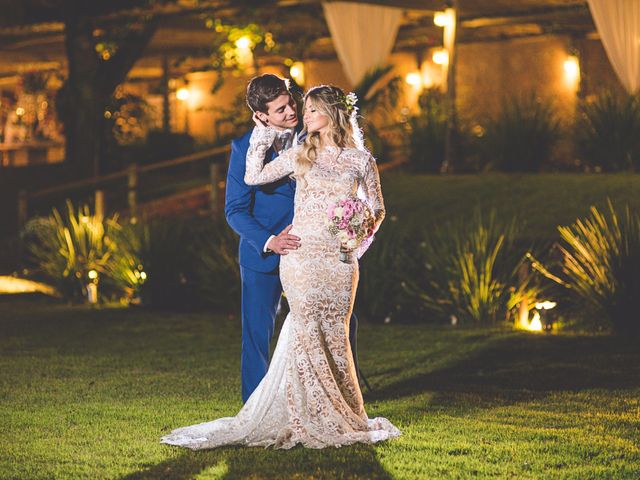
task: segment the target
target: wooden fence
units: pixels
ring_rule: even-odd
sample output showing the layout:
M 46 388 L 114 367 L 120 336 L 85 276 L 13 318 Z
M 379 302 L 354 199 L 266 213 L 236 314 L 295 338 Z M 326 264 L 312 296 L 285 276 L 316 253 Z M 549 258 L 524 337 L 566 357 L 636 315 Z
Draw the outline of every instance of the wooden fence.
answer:
M 89 188 L 94 191 L 94 198 L 96 215 L 105 216 L 105 205 L 104 186 L 111 182 L 126 179 L 126 202 L 128 213 L 135 216 L 139 206 L 138 192 L 145 173 L 166 170 L 171 168 L 196 162 L 209 162 L 210 209 L 213 215 L 221 215 L 220 196 L 223 188 L 224 170 L 226 166 L 226 160 L 230 151 L 230 144 L 220 147 L 209 149 L 182 157 L 142 166 L 134 164 L 123 170 L 93 178 L 75 181 L 31 192 L 24 190 L 19 191 L 17 212 L 19 228 L 23 226 L 29 218 L 31 203 L 35 200 L 64 194 L 68 196 L 75 192 Z
M 19 228 L 23 227 L 30 215 L 30 206 L 35 200 L 62 195 L 70 196 L 72 192 L 89 188 L 93 190 L 94 206 L 96 215 L 105 216 L 105 198 L 104 187 L 107 183 L 126 179 L 126 203 L 128 215 L 137 216 L 139 204 L 139 192 L 143 176 L 149 172 L 167 170 L 171 168 L 196 162 L 209 162 L 209 181 L 207 187 L 209 191 L 209 207 L 213 216 L 221 216 L 223 203 L 221 197 L 224 191 L 224 183 L 226 163 L 230 149 L 230 144 L 220 147 L 209 149 L 182 157 L 142 166 L 134 164 L 123 170 L 93 178 L 75 181 L 31 192 L 24 190 L 20 191 L 18 197 L 17 215 Z M 380 164 L 379 168 L 380 172 L 396 168 L 406 162 L 406 156 L 397 160 Z

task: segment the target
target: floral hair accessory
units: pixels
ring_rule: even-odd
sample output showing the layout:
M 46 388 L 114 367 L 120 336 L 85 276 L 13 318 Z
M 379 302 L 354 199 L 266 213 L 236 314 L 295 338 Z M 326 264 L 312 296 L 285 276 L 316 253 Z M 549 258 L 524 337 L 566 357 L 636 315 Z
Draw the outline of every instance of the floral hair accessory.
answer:
M 348 113 L 352 113 L 355 109 L 357 111 L 356 103 L 358 99 L 356 94 L 350 91 L 348 94 L 340 96 L 339 101 L 342 106 L 346 109 Z

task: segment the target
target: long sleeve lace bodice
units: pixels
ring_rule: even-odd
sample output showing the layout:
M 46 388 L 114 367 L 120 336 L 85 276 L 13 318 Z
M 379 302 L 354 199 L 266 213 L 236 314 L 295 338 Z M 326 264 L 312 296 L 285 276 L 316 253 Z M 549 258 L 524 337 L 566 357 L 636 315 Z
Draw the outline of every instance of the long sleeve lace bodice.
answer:
M 309 214 L 322 214 L 322 224 L 329 203 L 335 203 L 346 196 L 356 195 L 358 191 L 362 192 L 374 212 L 376 221 L 375 229 L 378 229 L 385 215 L 385 210 L 379 175 L 375 160 L 368 152 L 354 148 L 325 147 L 319 151 L 315 163 L 305 177 L 305 182 L 299 182 L 297 186 L 295 205 L 296 217 L 302 221 Z M 255 128 L 252 134 L 247 155 L 245 182 L 250 185 L 270 183 L 294 173 L 296 158 L 302 151 L 302 146 L 296 146 L 280 154 L 277 158 L 265 164 L 265 157 L 274 140 L 276 133 L 273 128 Z
M 273 182 L 293 173 L 294 169 L 295 157 L 299 153 L 300 147 L 296 146 L 279 154 L 279 156 L 265 165 L 265 159 L 267 152 L 273 144 L 277 132 L 272 127 L 255 127 L 252 133 L 247 154 L 247 161 L 245 175 L 245 182 L 249 185 L 259 185 Z

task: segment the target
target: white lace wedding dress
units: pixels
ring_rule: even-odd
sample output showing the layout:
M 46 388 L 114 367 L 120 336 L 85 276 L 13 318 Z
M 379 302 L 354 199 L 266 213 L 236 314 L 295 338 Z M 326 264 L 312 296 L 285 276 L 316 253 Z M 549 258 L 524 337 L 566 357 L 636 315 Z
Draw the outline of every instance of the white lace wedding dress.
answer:
M 385 418 L 369 419 L 365 411 L 348 339 L 348 324 L 353 306 L 359 274 L 357 261 L 346 263 L 339 261 L 339 243 L 328 231 L 325 225 L 328 207 L 348 195 L 355 195 L 359 186 L 374 210 L 377 226 L 384 218 L 384 207 L 376 164 L 370 154 L 361 150 L 332 147 L 319 151 L 318 157 L 303 181 L 297 182 L 292 233 L 301 238 L 301 248 L 281 257 L 280 276 L 290 309 L 281 331 L 267 374 L 237 415 L 175 430 L 161 439 L 163 443 L 197 449 L 206 449 L 233 444 L 282 448 L 290 448 L 297 444 L 312 448 L 336 447 L 358 442 L 373 443 L 399 436 L 401 432 Z M 275 136 L 271 128 L 254 129 L 249 148 L 245 180 L 248 184 L 270 183 L 292 173 L 296 156 L 302 147 L 294 147 L 264 166 L 262 161 Z

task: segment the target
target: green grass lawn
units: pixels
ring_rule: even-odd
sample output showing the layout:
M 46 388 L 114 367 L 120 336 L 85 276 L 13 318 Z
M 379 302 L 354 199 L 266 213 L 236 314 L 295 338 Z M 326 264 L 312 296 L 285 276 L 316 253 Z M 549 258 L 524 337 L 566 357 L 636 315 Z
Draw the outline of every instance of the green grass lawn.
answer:
M 476 208 L 486 211 L 496 209 L 500 218 L 508 220 L 515 216 L 522 226 L 521 236 L 536 239 L 557 238 L 557 225 L 573 223 L 577 217 L 587 215 L 590 205 L 605 207 L 608 197 L 617 205 L 629 204 L 635 211 L 640 211 L 640 174 L 606 174 L 598 175 L 576 174 L 531 174 L 513 175 L 501 174 L 437 176 L 433 175 L 414 175 L 398 173 L 383 174 L 382 183 L 388 214 L 387 221 L 393 216 L 402 228 L 412 228 L 422 225 L 426 227 L 461 218 L 470 218 Z
M 159 436 L 176 427 L 235 414 L 241 406 L 239 372 L 240 331 L 238 318 L 207 314 L 179 314 L 118 309 L 101 309 L 3 301 L 0 310 L 0 479 L 101 478 L 150 479 L 275 478 L 424 479 L 445 478 L 530 478 L 619 479 L 640 477 L 640 350 L 636 344 L 603 336 L 539 335 L 500 330 L 435 328 L 417 325 L 362 325 L 360 334 L 361 364 L 375 390 L 364 394 L 369 416 L 388 416 L 404 433 L 399 439 L 374 446 L 355 446 L 317 451 L 296 448 L 290 451 L 231 447 L 211 451 L 193 452 L 159 444 Z

